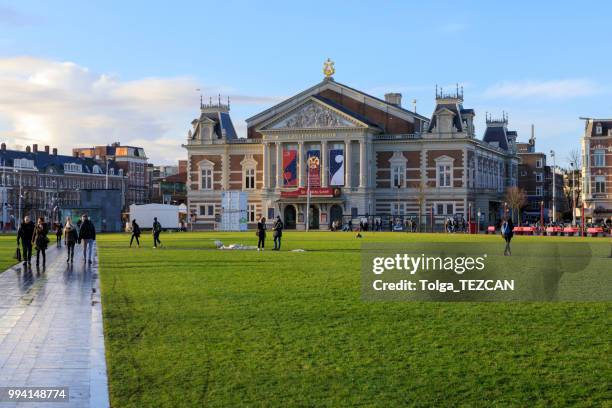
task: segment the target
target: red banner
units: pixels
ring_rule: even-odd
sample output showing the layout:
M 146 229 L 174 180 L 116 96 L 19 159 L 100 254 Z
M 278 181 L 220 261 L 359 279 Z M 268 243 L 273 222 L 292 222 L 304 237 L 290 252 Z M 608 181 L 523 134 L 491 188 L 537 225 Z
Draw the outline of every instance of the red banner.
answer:
M 298 179 L 297 176 L 297 150 L 283 150 L 283 158 L 282 156 L 283 164 L 283 186 L 288 187 L 297 186 Z
M 314 187 L 310 187 L 310 197 L 334 197 L 334 188 Z M 298 188 L 298 189 L 290 191 L 281 191 L 281 198 L 290 198 L 305 197 L 307 194 L 307 188 L 303 187 Z

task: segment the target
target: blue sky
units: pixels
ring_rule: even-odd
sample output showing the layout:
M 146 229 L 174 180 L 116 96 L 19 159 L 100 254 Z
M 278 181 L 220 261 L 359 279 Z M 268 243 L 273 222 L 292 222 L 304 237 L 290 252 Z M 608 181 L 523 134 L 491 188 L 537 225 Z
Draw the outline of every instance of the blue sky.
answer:
M 557 150 L 560 163 L 571 149 L 578 148 L 583 125 L 578 116 L 612 117 L 611 31 L 609 21 L 612 2 L 532 2 L 438 1 L 433 3 L 410 1 L 347 2 L 321 1 L 302 3 L 268 1 L 180 2 L 142 2 L 0 1 L 0 139 L 15 147 L 31 143 L 52 144 L 67 152 L 72 145 L 115 142 L 143 144 L 155 163 L 171 163 L 185 155 L 180 146 L 190 121 L 197 113 L 200 87 L 206 96 L 221 94 L 232 97 L 232 115 L 239 132 L 244 134 L 244 119 L 322 80 L 322 63 L 328 56 L 336 62 L 336 80 L 380 97 L 386 92 L 402 92 L 405 107 L 415 98 L 419 114 L 432 115 L 435 84 L 448 87 L 461 83 L 465 90 L 465 106 L 476 109 L 479 136 L 484 132 L 484 113 L 509 113 L 510 127 L 519 130 L 519 140 L 527 140 L 531 123 L 535 124 L 538 150 Z

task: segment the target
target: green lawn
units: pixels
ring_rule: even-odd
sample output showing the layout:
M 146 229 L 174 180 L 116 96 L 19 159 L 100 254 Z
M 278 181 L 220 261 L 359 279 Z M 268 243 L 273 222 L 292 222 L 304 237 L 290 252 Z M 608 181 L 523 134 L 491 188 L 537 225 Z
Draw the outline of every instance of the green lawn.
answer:
M 208 233 L 162 234 L 163 249 L 152 250 L 150 236 L 144 236 L 143 249 L 127 248 L 129 235 L 99 235 L 103 308 L 112 407 L 124 407 L 349 406 L 569 406 L 610 406 L 612 303 L 455 303 L 433 302 L 362 302 L 360 287 L 360 242 L 350 233 L 285 233 L 283 250 L 302 248 L 308 252 L 215 251 L 213 241 L 256 245 L 255 233 Z M 365 233 L 367 242 L 421 241 L 430 242 L 470 240 L 476 243 L 501 242 L 499 236 L 464 236 L 388 233 Z M 515 241 L 539 245 L 572 238 L 517 237 Z M 597 259 L 592 267 L 612 269 L 610 259 Z M 601 239 L 588 242 L 608 243 Z
M 1 273 L 13 265 L 17 262 L 13 257 L 15 253 L 16 245 L 16 234 L 0 234 L 0 273 Z

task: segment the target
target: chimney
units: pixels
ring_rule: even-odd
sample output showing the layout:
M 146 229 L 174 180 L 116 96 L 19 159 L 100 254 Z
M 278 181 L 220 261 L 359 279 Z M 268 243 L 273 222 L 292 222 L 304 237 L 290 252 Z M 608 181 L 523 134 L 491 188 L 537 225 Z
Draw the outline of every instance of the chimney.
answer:
M 6 145 L 5 143 L 1 143 L 0 148 L 1 151 L 6 151 Z
M 57 156 L 57 148 L 53 148 L 52 151 L 53 156 Z
M 401 101 L 402 97 L 401 93 L 388 93 L 384 95 L 385 99 L 386 102 L 395 106 L 400 107 L 401 107 Z
M 38 151 L 38 146 L 37 144 L 33 144 L 32 147 L 32 149 L 33 153 L 37 153 Z
M 30 146 L 26 146 L 26 152 L 29 153 L 31 152 L 31 150 Z M 35 144 L 34 146 L 36 146 Z
M 45 153 L 49 154 L 50 150 L 49 151 L 50 147 L 47 145 L 44 146 Z

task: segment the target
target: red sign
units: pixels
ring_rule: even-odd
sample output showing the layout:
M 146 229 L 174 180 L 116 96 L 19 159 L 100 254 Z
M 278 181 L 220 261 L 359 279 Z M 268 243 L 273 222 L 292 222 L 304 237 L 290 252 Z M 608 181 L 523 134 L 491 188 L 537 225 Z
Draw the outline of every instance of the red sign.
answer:
M 310 187 L 310 197 L 333 197 L 335 196 L 334 192 L 334 188 L 316 187 Z M 306 197 L 307 193 L 307 189 L 305 187 L 301 187 L 297 189 L 290 191 L 281 191 L 281 198 L 289 198 Z

